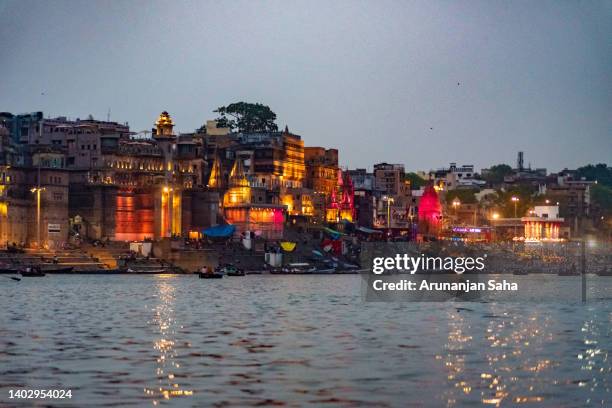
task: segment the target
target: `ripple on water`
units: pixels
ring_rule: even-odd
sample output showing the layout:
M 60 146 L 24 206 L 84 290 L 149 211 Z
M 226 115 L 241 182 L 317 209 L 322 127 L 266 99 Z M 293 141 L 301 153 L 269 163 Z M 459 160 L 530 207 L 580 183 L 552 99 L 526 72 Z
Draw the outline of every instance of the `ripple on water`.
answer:
M 175 402 L 185 406 L 405 406 L 408 400 L 416 405 L 524 404 L 554 406 L 580 406 L 590 401 L 604 406 L 610 399 L 612 313 L 608 303 L 590 304 L 588 308 L 563 305 L 470 304 L 463 308 L 445 304 L 406 304 L 362 303 L 359 276 L 254 276 L 203 283 L 195 277 L 165 276 L 51 276 L 30 281 L 0 298 L 0 388 L 72 388 L 76 405 L 123 406 Z

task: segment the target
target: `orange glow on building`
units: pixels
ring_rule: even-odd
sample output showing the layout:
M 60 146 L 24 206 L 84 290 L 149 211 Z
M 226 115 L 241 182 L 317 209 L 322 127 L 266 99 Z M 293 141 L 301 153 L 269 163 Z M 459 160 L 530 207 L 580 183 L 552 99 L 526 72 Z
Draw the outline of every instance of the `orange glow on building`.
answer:
M 119 191 L 116 197 L 115 228 L 115 239 L 124 241 L 141 240 L 154 237 L 154 209 L 153 196 L 149 193 L 126 191 Z
M 225 214 L 227 221 L 231 224 L 237 226 L 237 232 L 252 231 L 267 239 L 278 239 L 282 238 L 283 232 L 284 216 L 284 212 L 281 207 L 273 205 L 268 205 L 256 206 L 246 205 L 244 206 L 238 206 L 225 209 Z
M 181 192 L 175 189 L 172 199 L 172 221 L 171 230 L 173 235 L 181 235 L 182 214 L 181 197 Z

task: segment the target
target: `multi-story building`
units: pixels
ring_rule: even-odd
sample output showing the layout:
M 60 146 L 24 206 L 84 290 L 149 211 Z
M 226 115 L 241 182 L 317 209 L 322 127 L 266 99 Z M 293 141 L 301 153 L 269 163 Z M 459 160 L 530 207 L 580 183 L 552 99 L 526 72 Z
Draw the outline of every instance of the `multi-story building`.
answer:
M 325 219 L 326 209 L 331 199 L 332 194 L 337 190 L 338 184 L 338 153 L 337 149 L 326 149 L 322 147 L 304 147 L 306 174 L 304 186 L 312 191 L 312 199 L 314 211 L 314 218 L 316 222 L 321 222 Z
M 394 196 L 405 193 L 404 183 L 405 175 L 404 165 L 398 164 L 379 163 L 374 165 L 374 178 L 375 188 L 385 194 Z
M 455 163 L 450 163 L 449 168 L 443 168 L 430 172 L 429 177 L 434 181 L 434 188 L 439 191 L 447 190 L 451 190 L 463 188 L 473 188 L 478 189 L 486 185 L 486 181 L 478 179 L 473 165 L 465 165 L 459 166 Z

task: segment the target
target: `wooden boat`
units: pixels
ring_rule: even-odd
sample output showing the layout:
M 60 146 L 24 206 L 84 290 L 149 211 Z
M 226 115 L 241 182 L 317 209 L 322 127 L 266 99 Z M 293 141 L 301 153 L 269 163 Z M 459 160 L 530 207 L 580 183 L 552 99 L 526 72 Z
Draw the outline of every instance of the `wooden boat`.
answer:
M 599 276 L 612 276 L 612 269 L 607 269 L 603 268 L 597 272 L 595 273 Z
M 231 276 L 245 276 L 245 274 L 244 270 L 233 265 L 229 264 L 221 268 L 216 270 L 217 273 L 226 274 L 224 275 Z
M 125 271 L 129 274 L 166 274 L 170 273 L 168 268 L 159 268 L 155 269 L 147 268 L 129 268 Z
M 42 267 L 41 270 L 47 273 L 59 273 L 57 274 L 66 273 L 70 273 L 73 271 L 74 267 L 71 266 L 67 267 L 58 266 L 54 265 L 50 265 L 49 267 Z
M 242 270 L 238 270 L 231 272 L 227 272 L 227 276 L 245 276 L 245 272 Z
M 20 273 L 22 277 L 44 277 L 45 273 L 41 271 L 39 267 L 36 267 L 32 268 L 25 268 L 27 269 L 21 271 Z
M 198 274 L 200 279 L 219 279 L 223 278 L 223 274 L 222 274 L 215 272 L 209 273 L 205 273 L 199 272 Z

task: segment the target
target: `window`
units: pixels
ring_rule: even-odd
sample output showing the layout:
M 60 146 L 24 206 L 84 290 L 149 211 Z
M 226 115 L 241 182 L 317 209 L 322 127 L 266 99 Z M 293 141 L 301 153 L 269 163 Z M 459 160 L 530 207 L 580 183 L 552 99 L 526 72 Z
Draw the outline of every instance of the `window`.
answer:
M 54 192 L 53 195 L 54 200 L 57 201 L 62 201 L 63 199 L 63 193 L 59 192 Z

